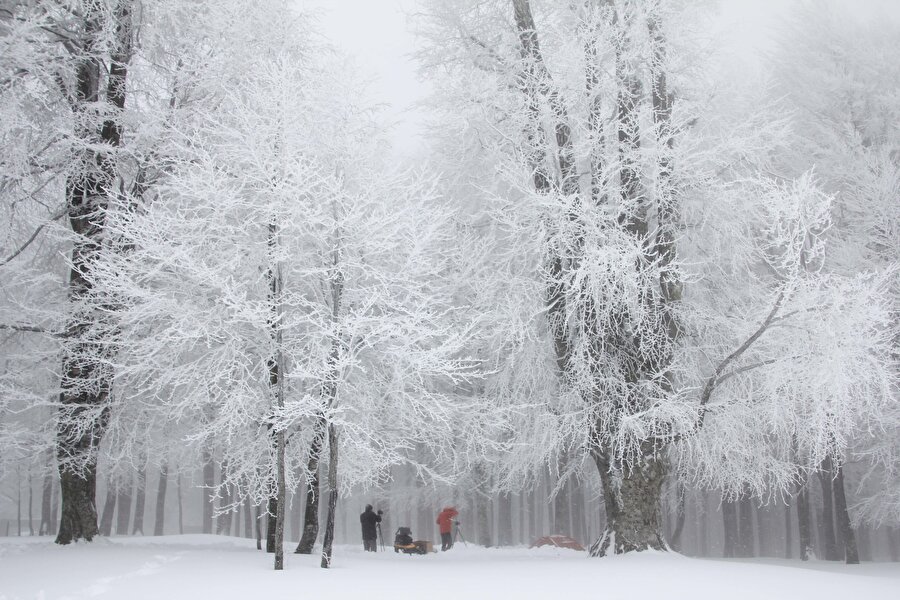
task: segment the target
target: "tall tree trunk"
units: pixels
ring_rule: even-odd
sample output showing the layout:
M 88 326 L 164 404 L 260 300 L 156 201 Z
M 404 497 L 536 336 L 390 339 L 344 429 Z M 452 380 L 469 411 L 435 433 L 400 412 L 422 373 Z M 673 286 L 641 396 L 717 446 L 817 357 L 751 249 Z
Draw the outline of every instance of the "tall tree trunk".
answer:
M 155 537 L 164 535 L 165 519 L 165 505 L 168 477 L 168 463 L 164 461 L 161 466 L 160 470 L 157 493 L 156 500 L 156 510 L 154 532 Z
M 850 520 L 846 500 L 843 469 L 843 465 L 837 465 L 835 476 L 832 482 L 833 492 L 838 525 L 842 535 L 844 555 L 847 564 L 859 564 L 860 560 L 855 535 Z
M 682 483 L 678 482 L 676 486 L 676 512 L 675 525 L 670 540 L 670 545 L 673 550 L 682 551 L 682 545 L 681 538 L 683 533 L 686 517 L 686 509 L 687 491 Z
M 277 216 L 273 216 L 269 226 L 267 243 L 269 252 L 269 264 L 268 277 L 270 286 L 269 295 L 270 312 L 269 323 L 274 344 L 274 354 L 268 358 L 269 382 L 274 398 L 274 408 L 279 414 L 285 405 L 284 387 L 285 365 L 283 358 L 282 311 L 282 277 L 280 264 L 277 259 L 279 243 L 279 232 Z M 270 511 L 269 534 L 267 538 L 267 551 L 274 551 L 274 570 L 283 570 L 283 552 L 286 491 L 285 454 L 285 444 L 284 423 L 277 423 L 271 432 L 275 444 L 276 464 L 276 488 L 274 512 L 270 501 Z M 273 548 L 269 549 L 270 541 Z
M 53 479 L 52 471 L 48 470 L 43 478 L 41 505 L 41 517 L 39 531 L 40 536 L 52 534 L 51 526 L 51 522 Z
M 749 495 L 749 491 L 745 488 L 737 504 L 738 512 L 739 532 L 738 541 L 737 556 L 745 558 L 753 557 L 755 546 L 753 518 L 753 511 L 752 501 Z
M 475 512 L 476 537 L 474 541 L 484 547 L 491 547 L 491 540 L 490 521 L 488 512 L 490 508 L 488 492 L 489 486 L 489 481 L 484 469 L 481 465 L 477 465 L 473 470 L 473 478 L 474 482 L 473 496 Z
M 759 504 L 753 503 L 754 512 L 756 519 L 756 526 L 755 530 L 757 542 L 757 549 L 756 556 L 760 557 L 769 555 L 768 540 L 768 530 L 767 526 L 768 518 L 767 519 L 768 512 L 763 509 Z
M 706 557 L 710 556 L 709 543 L 709 525 L 710 513 L 708 509 L 708 495 L 706 491 L 701 490 L 698 494 L 697 502 L 698 510 L 698 519 L 699 523 L 698 530 L 698 552 L 701 557 Z
M 793 526 L 791 516 L 791 507 L 790 503 L 786 501 L 784 508 L 785 546 L 785 558 L 792 559 L 793 555 Z
M 56 532 L 58 527 L 59 506 L 60 494 L 60 489 L 59 485 L 56 481 L 56 477 L 53 478 L 52 501 L 50 519 L 50 532 Z
M 201 453 L 203 485 L 200 491 L 202 511 L 202 533 L 210 535 L 213 531 L 213 516 L 214 512 L 213 499 L 213 488 L 215 484 L 215 467 L 212 455 L 208 449 L 204 448 Z
M 116 501 L 117 505 L 116 535 L 128 535 L 129 531 L 129 524 L 131 516 L 131 508 L 133 493 L 133 481 L 130 475 L 129 480 L 119 488 Z
M 590 549 L 591 556 L 603 556 L 651 549 L 661 551 L 666 549 L 662 531 L 661 489 L 667 473 L 666 459 L 646 453 L 642 463 L 634 465 L 627 473 L 612 473 L 608 460 L 595 450 L 593 456 L 601 478 L 607 518 L 605 530 Z
M 302 535 L 295 552 L 299 554 L 311 554 L 318 536 L 319 524 L 319 505 L 320 493 L 319 466 L 321 454 L 324 444 L 324 438 L 327 430 L 327 426 L 324 415 L 319 415 L 314 425 L 313 439 L 310 446 L 307 468 L 306 497 Z
M 796 499 L 799 539 L 799 554 L 802 561 L 807 561 L 810 557 L 814 557 L 812 538 L 812 528 L 808 486 L 808 481 L 799 483 Z
M 18 537 L 22 537 L 22 511 L 21 476 L 20 467 L 18 464 L 16 467 L 16 495 L 17 517 L 17 533 Z
M 278 503 L 277 489 L 276 494 L 267 499 L 266 520 L 266 553 L 275 553 L 276 549 L 276 538 Z
M 254 505 L 255 517 L 255 524 L 256 544 L 257 550 L 262 550 L 262 545 L 261 541 L 262 535 L 261 531 L 262 527 L 262 516 L 259 505 Z
M 232 501 L 231 497 L 230 488 L 226 483 L 228 474 L 228 465 L 227 460 L 223 460 L 220 470 L 220 488 L 223 494 L 220 504 L 220 509 L 221 513 L 216 522 L 216 533 L 220 535 L 229 535 L 230 531 L 233 512 L 229 507 Z
M 296 488 L 293 493 L 290 516 L 291 538 L 295 540 L 299 539 L 301 535 L 302 511 L 302 504 L 301 500 L 304 487 L 300 472 L 295 472 L 298 483 Z
M 885 530 L 887 541 L 890 560 L 893 562 L 900 562 L 900 535 L 898 535 L 898 528 L 894 526 L 887 526 Z
M 320 486 L 318 477 L 319 463 L 327 432 L 329 444 L 336 436 L 332 426 L 327 423 L 325 412 L 320 412 L 316 419 L 308 460 L 307 503 L 305 513 L 303 535 L 294 553 L 310 554 L 318 534 Z M 320 392 L 323 406 L 330 409 L 337 400 L 338 387 L 340 348 L 339 337 L 331 339 L 331 346 L 328 358 L 327 378 L 323 383 Z M 332 322 L 337 325 L 339 319 L 344 281 L 340 267 L 341 255 L 341 242 L 337 234 L 332 250 L 332 270 L 329 274 L 331 297 Z M 328 450 L 334 454 L 335 462 L 329 465 L 329 479 L 332 467 L 336 470 L 337 447 Z M 323 566 L 327 568 L 325 561 L 325 552 L 323 548 Z M 331 550 L 329 546 L 328 557 L 329 563 Z M 329 504 L 328 511 L 333 510 Z M 337 476 L 335 472 L 335 487 Z
M 134 517 L 131 534 L 133 535 L 144 535 L 144 519 L 146 495 L 146 460 L 141 465 L 137 473 L 136 498 Z
M 554 499 L 553 506 L 553 533 L 561 534 L 571 536 L 573 533 L 570 528 L 571 513 L 570 515 L 571 477 L 568 475 L 563 475 L 563 480 L 559 490 Z M 559 458 L 558 473 L 564 473 L 568 467 L 569 458 L 564 454 Z
M 328 428 L 329 461 L 328 472 L 329 497 L 328 502 L 328 510 L 323 544 L 321 564 L 322 569 L 331 567 L 332 553 L 332 549 L 334 538 L 334 527 L 336 506 L 338 495 L 337 479 L 338 467 L 338 439 L 334 425 L 330 424 Z
M 724 535 L 723 556 L 726 558 L 732 558 L 738 556 L 738 525 L 737 504 L 724 498 L 722 500 L 723 531 Z
M 34 494 L 33 477 L 30 466 L 29 468 L 28 477 L 28 507 L 29 535 L 34 538 L 35 534 L 33 512 L 33 498 Z
M 176 478 L 176 487 L 178 511 L 178 527 L 179 535 L 184 535 L 183 510 L 183 503 L 182 480 L 180 470 L 178 468 Z
M 66 340 L 63 346 L 59 423 L 57 433 L 57 448 L 62 504 L 62 513 L 56 543 L 65 544 L 80 540 L 90 541 L 98 532 L 96 504 L 96 455 L 108 418 L 107 400 L 111 383 L 111 374 L 101 359 L 106 351 L 102 345 L 86 339 L 96 315 L 85 308 L 77 312 L 66 325 Z M 120 0 L 114 12 L 116 34 L 110 56 L 105 100 L 112 115 L 97 133 L 88 125 L 81 125 L 75 135 L 84 143 L 81 159 L 84 167 L 68 177 L 65 188 L 68 219 L 75 238 L 71 251 L 68 295 L 70 304 L 78 308 L 90 295 L 93 288 L 86 275 L 96 260 L 102 244 L 105 211 L 117 172 L 116 159 L 111 153 L 98 151 L 98 142 L 113 150 L 121 144 L 121 127 L 116 113 L 122 110 L 125 103 L 127 68 L 131 52 L 131 0 Z M 101 101 L 100 94 L 102 65 L 99 55 L 104 13 L 100 5 L 89 2 L 82 16 L 81 47 L 76 51 L 84 53 L 76 58 L 75 91 L 71 106 L 77 122 L 90 123 L 84 116 Z
M 858 550 L 859 560 L 862 562 L 870 562 L 874 559 L 872 555 L 871 532 L 870 528 L 866 523 L 862 523 L 857 527 L 858 543 Z
M 513 517 L 511 495 L 507 492 L 500 492 L 498 500 L 498 545 L 504 547 L 512 545 L 512 538 L 513 532 L 512 519 Z
M 99 534 L 107 537 L 112 534 L 112 527 L 116 503 L 116 484 L 114 478 L 110 475 L 107 480 L 106 496 L 101 518 L 99 530 Z
M 834 522 L 833 497 L 832 485 L 833 471 L 833 464 L 830 457 L 826 457 L 820 465 L 820 468 L 817 474 L 821 487 L 823 499 L 823 507 L 821 523 L 823 538 L 823 551 L 826 560 L 835 561 L 839 559 L 837 549 Z
M 254 537 L 253 528 L 254 519 L 249 499 L 245 498 L 243 502 L 244 528 L 244 537 L 251 539 Z
M 285 493 L 285 438 L 283 429 L 276 432 L 277 480 L 277 485 L 278 495 L 277 499 L 276 526 L 274 539 L 275 549 L 274 570 L 283 570 L 285 507 L 286 494 Z M 333 527 L 333 515 L 330 515 L 330 519 Z

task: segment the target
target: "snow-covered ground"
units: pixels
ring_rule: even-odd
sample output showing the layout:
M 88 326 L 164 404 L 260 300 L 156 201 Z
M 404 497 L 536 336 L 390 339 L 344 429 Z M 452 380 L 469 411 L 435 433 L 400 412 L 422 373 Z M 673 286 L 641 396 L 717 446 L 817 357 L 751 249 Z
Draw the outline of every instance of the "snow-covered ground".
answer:
M 317 599 L 521 600 L 526 599 L 570 598 L 730 600 L 735 599 L 856 600 L 894 599 L 900 597 L 900 564 L 882 563 L 856 566 L 819 562 L 804 564 L 776 560 L 734 561 L 692 559 L 672 554 L 646 554 L 589 561 L 583 553 L 559 549 L 490 549 L 458 545 L 450 552 L 411 557 L 390 551 L 371 555 L 354 546 L 337 546 L 332 570 L 319 569 L 319 556 L 286 555 L 286 571 L 273 572 L 271 556 L 256 550 L 253 540 L 206 535 L 179 536 L 114 538 L 66 547 L 55 546 L 49 538 L 0 538 L 0 600 L 27 599 L 52 600 L 98 598 L 129 600 L 190 600 Z

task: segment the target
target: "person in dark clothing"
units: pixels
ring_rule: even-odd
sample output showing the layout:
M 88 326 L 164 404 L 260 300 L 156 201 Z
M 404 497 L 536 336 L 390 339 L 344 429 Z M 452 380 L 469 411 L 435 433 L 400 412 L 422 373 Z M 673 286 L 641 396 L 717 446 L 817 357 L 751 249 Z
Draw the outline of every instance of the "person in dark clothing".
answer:
M 448 550 L 453 547 L 452 530 L 453 519 L 460 513 L 453 507 L 445 507 L 439 514 L 436 522 L 439 526 L 441 537 L 442 547 L 442 551 Z
M 366 505 L 365 510 L 360 516 L 360 520 L 362 529 L 362 536 L 365 551 L 375 552 L 377 547 L 377 524 L 381 522 L 383 511 L 374 512 L 372 505 Z

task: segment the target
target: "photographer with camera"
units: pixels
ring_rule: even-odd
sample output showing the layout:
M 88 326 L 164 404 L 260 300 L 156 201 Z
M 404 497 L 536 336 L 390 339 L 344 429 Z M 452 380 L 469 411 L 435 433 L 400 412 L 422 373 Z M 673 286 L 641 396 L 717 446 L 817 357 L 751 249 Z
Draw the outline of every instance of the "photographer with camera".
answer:
M 377 524 L 381 523 L 383 511 L 379 510 L 375 513 L 371 504 L 365 506 L 365 511 L 360 515 L 360 519 L 362 530 L 362 536 L 365 551 L 377 552 Z
M 454 507 L 450 506 L 442 509 L 437 518 L 436 522 L 439 526 L 441 537 L 441 551 L 449 550 L 453 545 L 452 530 L 453 520 L 459 513 Z

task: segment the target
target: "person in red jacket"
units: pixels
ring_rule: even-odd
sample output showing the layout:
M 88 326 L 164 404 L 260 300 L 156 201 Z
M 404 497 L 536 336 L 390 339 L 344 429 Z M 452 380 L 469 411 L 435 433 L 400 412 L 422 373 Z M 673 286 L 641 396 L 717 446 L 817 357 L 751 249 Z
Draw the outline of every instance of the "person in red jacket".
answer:
M 437 518 L 436 522 L 439 526 L 440 533 L 441 535 L 442 551 L 448 550 L 453 546 L 452 531 L 453 520 L 459 513 L 453 506 L 443 508 Z

